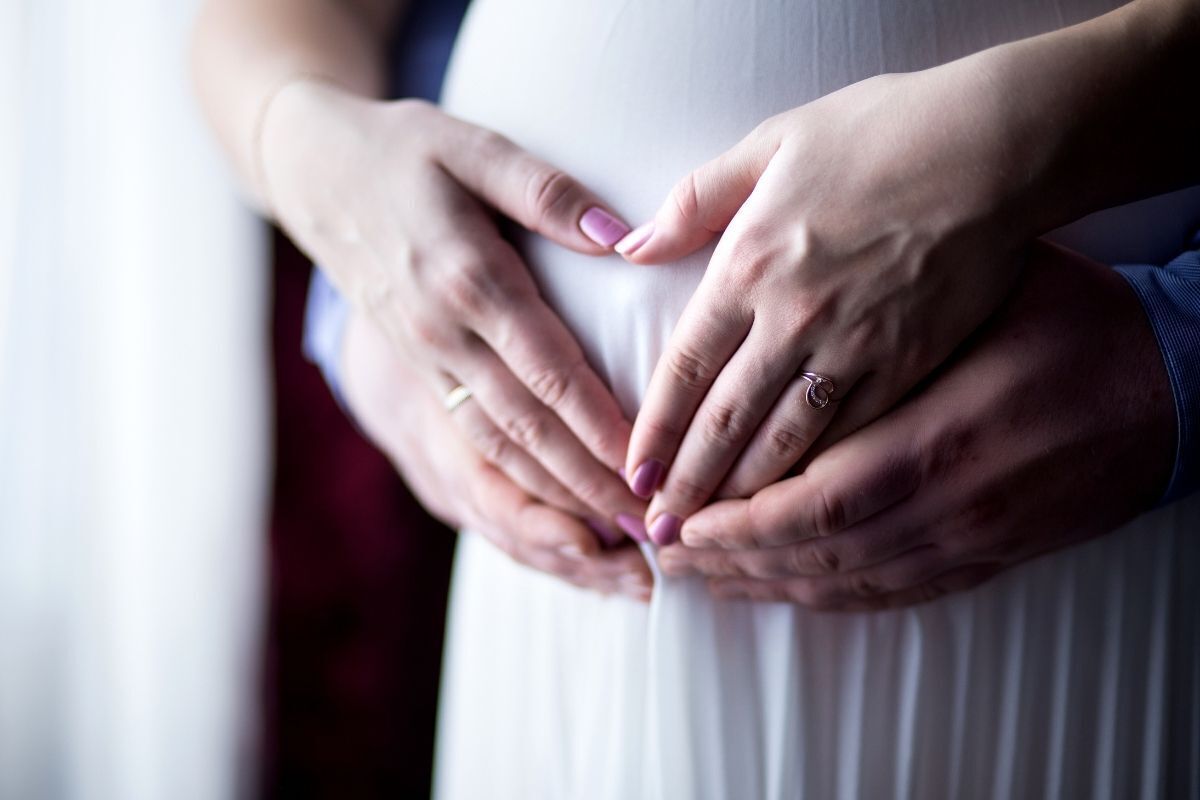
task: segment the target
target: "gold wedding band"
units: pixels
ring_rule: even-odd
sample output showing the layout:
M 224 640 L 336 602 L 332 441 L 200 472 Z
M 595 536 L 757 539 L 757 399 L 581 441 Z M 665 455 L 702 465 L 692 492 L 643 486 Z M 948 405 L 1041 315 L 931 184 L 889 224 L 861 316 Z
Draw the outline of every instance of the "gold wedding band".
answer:
M 468 387 L 460 384 L 448 392 L 445 397 L 443 403 L 445 408 L 448 412 L 452 412 L 474 395 Z

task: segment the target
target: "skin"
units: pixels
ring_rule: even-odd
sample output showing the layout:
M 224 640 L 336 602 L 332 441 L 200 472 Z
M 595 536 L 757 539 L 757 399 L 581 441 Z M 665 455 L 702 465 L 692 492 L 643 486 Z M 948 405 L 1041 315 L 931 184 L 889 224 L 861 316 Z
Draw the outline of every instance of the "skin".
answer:
M 622 522 L 639 529 L 645 506 L 616 475 L 626 453 L 630 424 L 560 319 L 542 300 L 524 262 L 498 230 L 496 212 L 577 252 L 598 256 L 611 253 L 612 239 L 595 240 L 582 222 L 600 208 L 622 232 L 628 230 L 584 185 L 500 136 L 448 116 L 431 104 L 412 100 L 382 101 L 385 38 L 403 9 L 401 3 L 312 0 L 208 0 L 197 23 L 193 59 L 199 93 L 208 116 L 247 185 L 285 232 L 324 269 L 357 310 L 381 330 L 413 380 L 405 389 L 441 398 L 458 383 L 470 387 L 474 396 L 452 417 L 477 450 L 525 492 L 590 521 L 602 537 L 613 541 Z
M 1191 0 L 1139 0 L 1099 21 L 1013 44 L 912 76 L 880 76 L 765 123 L 732 152 L 682 180 L 649 230 L 639 230 L 618 247 L 639 264 L 673 260 L 721 234 L 717 257 L 656 376 L 628 449 L 629 425 L 581 358 L 576 343 L 530 288 L 526 270 L 494 229 L 494 210 L 581 253 L 608 253 L 579 227 L 587 208 L 604 206 L 569 177 L 511 144 L 420 103 L 375 101 L 383 83 L 383 35 L 401 11 L 401 3 L 332 0 L 208 0 L 195 39 L 197 83 L 208 114 L 250 189 L 357 305 L 356 327 L 374 329 L 396 360 L 364 359 L 407 378 L 362 415 L 368 427 L 426 501 L 448 518 L 478 527 L 517 559 L 586 585 L 613 589 L 611 576 L 633 566 L 633 550 L 613 553 L 621 568 L 580 567 L 560 549 L 579 545 L 585 558 L 606 557 L 594 538 L 583 546 L 582 517 L 596 517 L 609 532 L 618 515 L 645 514 L 663 542 L 676 537 L 683 519 L 684 541 L 707 546 L 666 549 L 664 560 L 714 577 L 714 589 L 837 608 L 915 602 L 1056 545 L 1055 530 L 1072 530 L 1073 541 L 1146 507 L 1149 491 L 1095 481 L 1085 489 L 1105 501 L 1095 505 L 1040 490 L 1053 485 L 1065 463 L 1028 457 L 1045 449 L 1028 443 L 1059 434 L 1060 449 L 1078 461 L 1069 436 L 1045 419 L 1014 418 L 1031 437 L 1008 457 L 952 474 L 934 468 L 954 459 L 928 454 L 969 452 L 955 437 L 915 436 L 942 428 L 898 425 L 927 392 L 829 450 L 855 445 L 853 464 L 888 485 L 900 469 L 917 465 L 918 480 L 903 503 L 875 499 L 908 536 L 939 530 L 946 553 L 968 552 L 955 544 L 1028 527 L 1031 513 L 1055 521 L 1046 534 L 997 559 L 976 554 L 936 575 L 903 561 L 904 552 L 871 557 L 909 564 L 906 581 L 858 584 L 883 588 L 847 591 L 843 576 L 891 562 L 854 560 L 854 553 L 821 562 L 839 574 L 811 575 L 792 567 L 801 544 L 786 507 L 804 507 L 839 534 L 851 517 L 828 511 L 848 504 L 812 502 L 788 480 L 758 492 L 802 457 L 812 462 L 804 477 L 812 487 L 830 459 L 822 451 L 890 408 L 975 333 L 1015 287 L 1026 296 L 1022 245 L 1039 233 L 1097 208 L 1138 198 L 1197 179 L 1196 133 L 1174 110 L 1190 102 L 1185 82 L 1169 79 L 1193 65 L 1200 5 Z M 1082 408 L 1074 434 L 1095 450 L 1129 448 L 1120 428 L 1091 412 L 1112 387 L 1059 394 Z M 835 404 L 821 418 L 795 416 L 802 388 L 788 359 L 836 377 Z M 938 407 L 968 442 L 1001 410 L 960 397 Z M 659 461 L 671 470 L 648 510 L 611 473 L 623 462 L 634 486 L 644 464 Z M 1155 464 L 1169 459 L 1170 437 L 1148 435 L 1172 414 L 1142 409 L 1129 420 Z M 976 372 L 973 383 L 1002 393 L 1030 373 L 1010 365 Z M 453 415 L 438 414 L 440 396 L 460 380 L 477 393 Z M 757 493 L 744 507 L 720 503 L 690 516 L 713 496 Z M 1045 379 L 1074 374 L 1084 359 L 1057 361 Z M 720 545 L 731 516 L 750 540 Z M 944 371 L 934 387 L 978 361 L 968 355 Z M 757 569 L 723 584 L 740 555 Z M 721 297 L 747 298 L 743 307 L 718 306 Z M 1040 491 L 1015 496 L 1013 486 L 1036 486 Z M 717 519 L 712 537 L 703 535 L 705 520 Z M 672 426 L 667 418 L 695 419 L 689 426 Z
M 358 313 L 348 321 L 341 360 L 346 400 L 351 412 L 366 434 L 390 459 L 423 505 L 448 525 L 478 533 L 516 561 L 586 589 L 648 601 L 652 580 L 643 556 L 628 539 L 616 547 L 602 547 L 594 532 L 577 516 L 542 501 L 519 486 L 478 451 L 453 417 L 467 407 L 448 413 L 433 394 L 413 387 L 413 368 L 396 354 L 378 327 Z
M 772 485 L 749 498 L 716 502 L 687 520 L 681 543 L 661 550 L 661 565 L 669 575 L 704 575 L 720 597 L 793 602 L 820 609 L 859 610 L 908 605 L 971 587 L 999 571 L 1036 556 L 1114 530 L 1159 499 L 1172 469 L 1176 431 L 1172 390 L 1153 334 L 1133 290 L 1112 270 L 1069 251 L 1037 243 L 1015 292 L 969 345 L 920 392 L 891 413 L 815 456 L 802 474 Z
M 714 497 L 747 496 L 781 477 L 813 448 L 825 447 L 884 414 L 938 366 L 1000 306 L 1019 277 L 1025 243 L 1086 213 L 1200 181 L 1200 116 L 1178 113 L 1194 105 L 1192 82 L 1179 77 L 1194 73 L 1200 48 L 1200 5 L 1191 0 L 1142 0 L 1080 25 L 995 48 L 922 72 L 874 77 L 772 118 L 726 153 L 682 179 L 655 218 L 616 246 L 629 260 L 644 264 L 671 262 L 720 236 L 715 254 L 656 369 L 635 425 L 625 466 L 635 493 L 653 498 L 645 522 L 658 543 L 674 542 L 683 521 Z M 828 375 L 836 385 L 832 403 L 819 411 L 807 404 L 803 371 Z

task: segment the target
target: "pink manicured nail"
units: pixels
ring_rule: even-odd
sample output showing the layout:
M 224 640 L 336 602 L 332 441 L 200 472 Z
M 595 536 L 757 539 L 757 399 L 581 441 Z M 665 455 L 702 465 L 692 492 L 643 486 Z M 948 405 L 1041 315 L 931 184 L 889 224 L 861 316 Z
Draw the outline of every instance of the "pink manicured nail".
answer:
M 598 520 L 590 519 L 585 520 L 587 525 L 597 537 L 602 544 L 607 547 L 614 547 L 624 539 L 619 533 L 611 529 L 606 525 Z
M 674 514 L 664 513 L 659 516 L 650 527 L 649 534 L 652 541 L 660 546 L 664 546 L 675 543 L 678 539 L 683 520 Z
M 614 249 L 623 256 L 629 256 L 648 241 L 653 234 L 655 226 L 653 222 L 648 222 L 638 227 L 624 236 L 621 240 L 617 242 Z
M 632 492 L 637 496 L 643 499 L 649 498 L 658 487 L 665 472 L 665 465 L 662 461 L 655 459 L 649 459 L 637 467 L 634 473 L 633 478 L 629 485 Z
M 610 247 L 628 235 L 630 230 L 627 225 L 601 208 L 593 207 L 587 210 L 580 219 L 579 225 L 584 234 L 595 243 L 605 247 Z
M 634 516 L 626 513 L 620 513 L 616 515 L 615 520 L 620 527 L 634 540 L 640 542 L 645 542 L 649 541 L 646 529 L 643 520 L 639 517 Z

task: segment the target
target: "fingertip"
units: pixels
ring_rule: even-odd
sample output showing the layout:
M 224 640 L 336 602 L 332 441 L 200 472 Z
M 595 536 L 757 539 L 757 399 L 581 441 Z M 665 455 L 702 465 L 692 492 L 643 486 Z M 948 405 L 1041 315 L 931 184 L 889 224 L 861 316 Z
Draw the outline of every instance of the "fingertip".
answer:
M 635 256 L 653 236 L 655 228 L 654 220 L 641 225 L 626 234 L 613 244 L 616 252 L 629 260 L 634 260 Z
M 585 211 L 578 221 L 579 228 L 590 241 L 606 250 L 611 250 L 614 246 L 628 238 L 631 232 L 630 227 L 624 222 L 613 214 L 599 206 L 592 206 Z
M 658 459 L 651 458 L 644 461 L 636 468 L 628 482 L 629 487 L 635 496 L 642 499 L 649 499 L 660 486 L 666 471 L 666 466 L 664 462 Z
M 680 540 L 684 546 L 696 548 L 708 548 L 713 547 L 716 543 L 710 531 L 702 524 L 696 524 L 690 519 L 685 522 L 680 533 Z
M 677 515 L 669 512 L 665 512 L 659 515 L 650 526 L 648 530 L 651 540 L 660 547 L 670 545 L 679 541 L 680 533 L 683 523 L 683 519 Z

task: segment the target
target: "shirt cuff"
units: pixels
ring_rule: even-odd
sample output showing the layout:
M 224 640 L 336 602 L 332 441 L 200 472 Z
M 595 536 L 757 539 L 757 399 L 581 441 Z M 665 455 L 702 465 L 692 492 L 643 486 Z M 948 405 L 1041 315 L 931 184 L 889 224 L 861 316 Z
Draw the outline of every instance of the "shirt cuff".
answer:
M 1189 495 L 1200 486 L 1200 249 L 1184 253 L 1163 267 L 1151 265 L 1120 265 L 1115 268 L 1130 284 L 1142 303 L 1160 348 L 1171 385 L 1177 413 L 1177 445 L 1174 469 L 1161 504 L 1168 504 Z
M 343 340 L 350 309 L 349 304 L 336 288 L 331 284 L 318 267 L 313 270 L 309 285 L 305 314 L 302 346 L 305 356 L 319 368 L 334 397 L 343 410 L 347 410 L 340 377 L 340 359 Z

